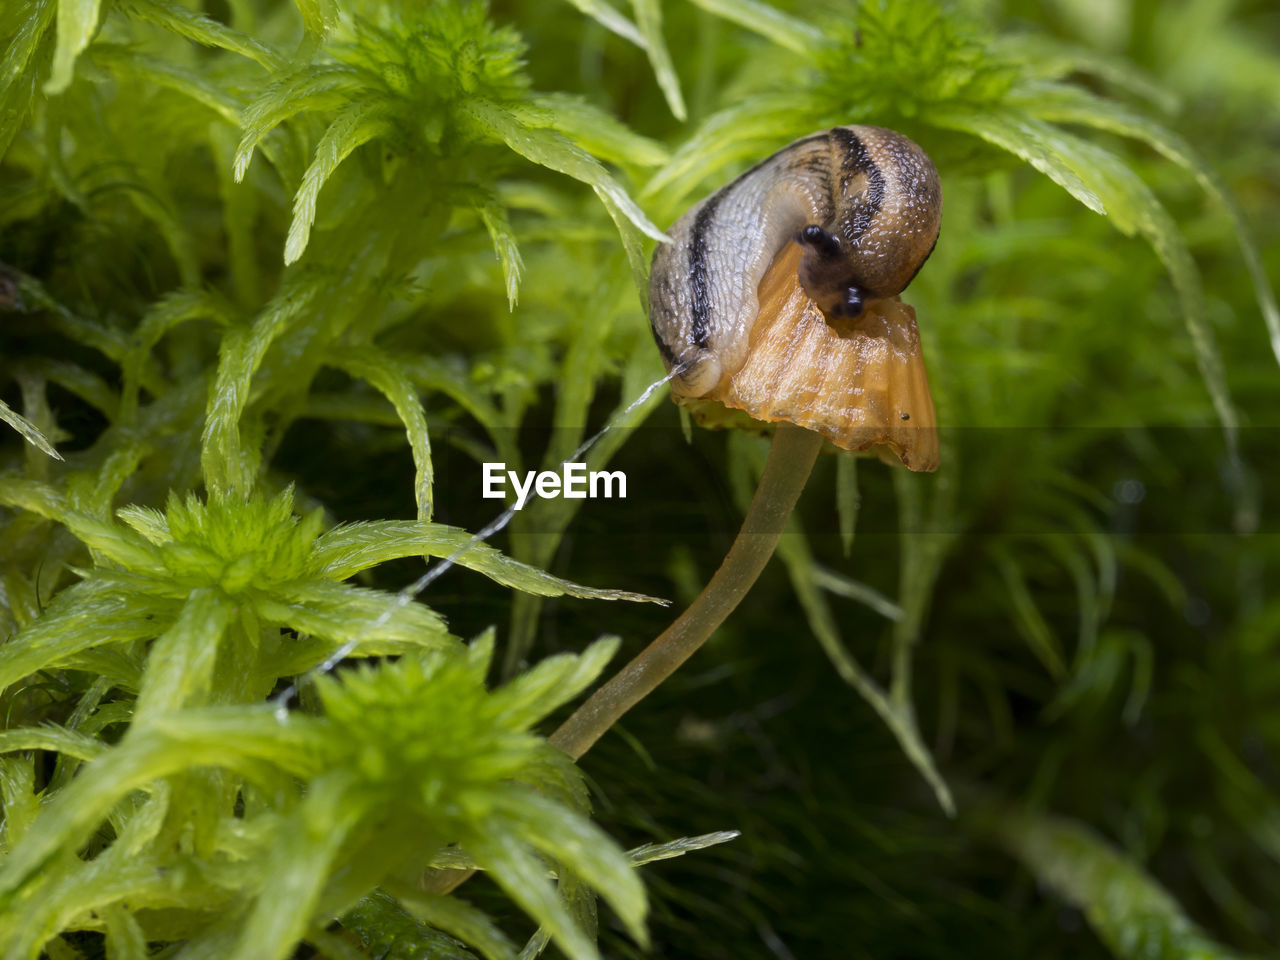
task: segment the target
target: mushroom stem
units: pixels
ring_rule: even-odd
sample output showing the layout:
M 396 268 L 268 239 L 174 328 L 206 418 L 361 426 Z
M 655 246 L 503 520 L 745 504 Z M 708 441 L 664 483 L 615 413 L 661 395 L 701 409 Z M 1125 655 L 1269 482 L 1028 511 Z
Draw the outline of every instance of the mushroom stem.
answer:
M 760 482 L 740 530 L 721 566 L 689 608 L 627 665 L 583 703 L 549 738 L 550 742 L 577 760 L 627 711 L 659 686 L 709 638 L 741 601 L 768 562 L 809 475 L 824 440 L 821 435 L 785 422 L 779 423 Z
M 687 610 L 620 671 L 592 695 L 550 736 L 548 741 L 576 760 L 581 757 L 621 716 L 660 685 L 706 641 L 743 599 L 772 555 L 825 439 L 819 434 L 787 422 L 778 423 L 765 468 L 739 532 L 717 572 Z M 424 889 L 445 895 L 466 881 L 475 870 L 438 870 L 423 878 Z

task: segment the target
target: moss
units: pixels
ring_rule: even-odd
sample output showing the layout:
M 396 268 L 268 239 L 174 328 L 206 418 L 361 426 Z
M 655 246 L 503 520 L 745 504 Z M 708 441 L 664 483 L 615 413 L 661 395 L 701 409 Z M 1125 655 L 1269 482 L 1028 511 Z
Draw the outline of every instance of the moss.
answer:
M 0 956 L 505 957 L 558 949 L 569 956 L 1275 957 L 1280 871 L 1277 693 L 1276 379 L 1280 318 L 1268 278 L 1279 271 L 1275 16 L 1265 4 L 826 2 L 493 2 L 32 0 L 0 6 L 0 419 L 7 424 L 0 468 Z M 912 288 L 943 429 L 943 469 L 930 478 L 822 457 L 779 557 L 713 642 L 575 765 L 546 742 L 553 717 L 598 677 L 615 648 L 636 652 L 672 618 L 652 597 L 688 602 L 717 566 L 763 461 L 762 440 L 694 430 L 687 442 L 664 392 L 642 302 L 647 259 L 660 228 L 703 194 L 798 135 L 860 121 L 902 129 L 935 158 L 946 195 L 942 241 Z M 572 457 L 629 473 L 627 501 L 536 500 L 517 513 L 481 497 L 480 463 L 549 470 Z M 489 876 L 446 896 L 442 879 L 478 866 Z

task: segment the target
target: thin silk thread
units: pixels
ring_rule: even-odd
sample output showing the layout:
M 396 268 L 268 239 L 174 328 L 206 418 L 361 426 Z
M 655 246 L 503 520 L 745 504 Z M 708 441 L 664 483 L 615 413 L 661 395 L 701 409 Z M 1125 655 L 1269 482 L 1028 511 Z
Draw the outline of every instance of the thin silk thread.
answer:
M 275 716 L 279 722 L 286 722 L 288 717 L 288 704 L 298 693 L 301 684 L 321 675 L 331 672 L 339 663 L 353 652 L 367 635 L 384 625 L 399 611 L 411 603 L 432 583 L 457 563 L 458 559 L 475 546 L 502 530 L 513 518 L 516 510 L 513 504 L 507 507 L 491 521 L 470 537 L 462 546 L 427 570 L 415 581 L 398 591 L 380 615 L 358 636 L 342 644 L 322 662 L 311 668 L 274 698 Z M 684 364 L 675 367 L 665 376 L 649 385 L 640 395 L 617 414 L 600 430 L 581 444 L 560 465 L 575 461 L 608 433 L 622 425 L 622 421 L 652 396 L 655 391 L 683 372 Z

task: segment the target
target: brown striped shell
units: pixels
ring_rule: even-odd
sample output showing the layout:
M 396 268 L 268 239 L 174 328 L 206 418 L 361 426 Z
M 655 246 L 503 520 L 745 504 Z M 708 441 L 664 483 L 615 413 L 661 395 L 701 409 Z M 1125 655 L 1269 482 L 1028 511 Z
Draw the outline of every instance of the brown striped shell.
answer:
M 750 332 L 758 309 L 756 290 L 767 269 L 787 243 L 796 239 L 806 248 L 797 272 L 801 285 L 829 319 L 857 316 L 866 300 L 895 296 L 905 288 L 933 249 L 940 225 L 941 193 L 935 166 L 918 146 L 900 134 L 877 126 L 836 127 L 795 141 L 694 206 L 667 231 L 672 240 L 655 251 L 650 279 L 651 326 L 667 366 L 678 371 L 672 382 L 676 396 L 701 397 L 745 362 Z

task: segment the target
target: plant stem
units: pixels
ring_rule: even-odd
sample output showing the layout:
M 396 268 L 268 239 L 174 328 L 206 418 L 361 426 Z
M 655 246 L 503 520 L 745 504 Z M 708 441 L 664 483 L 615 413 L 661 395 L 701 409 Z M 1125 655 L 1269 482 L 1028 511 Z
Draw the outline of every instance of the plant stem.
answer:
M 783 421 L 778 426 L 761 480 L 739 533 L 718 570 L 689 608 L 646 648 L 577 709 L 548 740 L 575 759 L 581 757 L 625 712 L 659 686 L 709 638 L 741 601 L 769 560 L 810 472 L 823 441 L 821 435 Z
M 647 647 L 593 694 L 549 737 L 549 742 L 577 760 L 628 710 L 659 686 L 709 638 L 741 601 L 770 559 L 809 475 L 824 440 L 821 435 L 783 421 L 777 428 L 762 476 L 737 537 L 716 573 L 688 609 Z M 439 894 L 450 893 L 469 878 L 475 870 L 437 870 L 423 878 L 423 888 Z

